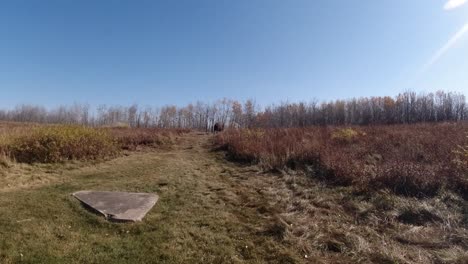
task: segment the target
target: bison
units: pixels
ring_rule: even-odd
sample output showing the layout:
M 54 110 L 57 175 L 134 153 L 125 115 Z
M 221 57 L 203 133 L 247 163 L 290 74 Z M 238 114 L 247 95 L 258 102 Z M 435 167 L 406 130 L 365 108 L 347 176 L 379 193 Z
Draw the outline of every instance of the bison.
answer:
M 223 131 L 224 127 L 224 125 L 220 123 L 215 123 L 213 128 L 213 132 L 215 133 Z

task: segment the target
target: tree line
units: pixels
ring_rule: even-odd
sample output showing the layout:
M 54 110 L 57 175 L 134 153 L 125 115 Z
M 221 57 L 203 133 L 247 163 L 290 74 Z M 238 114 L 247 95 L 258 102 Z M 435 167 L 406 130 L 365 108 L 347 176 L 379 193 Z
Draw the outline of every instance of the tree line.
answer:
M 222 99 L 212 103 L 198 102 L 181 107 L 171 105 L 160 107 L 141 107 L 137 105 L 125 106 L 111 106 L 101 105 L 93 109 L 87 104 L 74 104 L 70 106 L 62 106 L 49 110 L 42 106 L 30 105 L 21 105 L 9 110 L 0 110 L 0 120 L 7 121 L 71 124 L 78 124 L 92 126 L 119 126 L 142 127 L 175 128 L 186 128 L 202 130 L 209 130 L 217 122 L 227 126 L 244 127 L 302 127 L 316 125 L 358 125 L 381 124 L 395 124 L 425 122 L 456 122 L 468 119 L 468 110 L 465 96 L 460 93 L 439 91 L 434 93 L 423 93 L 419 94 L 409 91 L 400 94 L 394 97 L 387 96 L 381 97 L 365 97 L 325 102 L 312 101 L 295 103 L 285 102 L 270 105 L 262 108 L 251 99 L 244 102 L 227 99 Z

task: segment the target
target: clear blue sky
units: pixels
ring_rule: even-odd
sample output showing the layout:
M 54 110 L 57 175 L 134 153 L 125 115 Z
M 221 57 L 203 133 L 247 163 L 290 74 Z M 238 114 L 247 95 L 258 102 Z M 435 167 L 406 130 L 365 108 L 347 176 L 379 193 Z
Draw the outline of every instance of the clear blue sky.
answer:
M 262 105 L 286 100 L 295 101 L 324 100 L 374 95 L 394 95 L 405 90 L 430 91 L 441 89 L 468 93 L 468 3 L 463 5 L 464 0 L 414 0 L 217 0 L 117 1 L 74 0 L 38 1 L 11 0 L 0 2 L 0 108 L 11 107 L 20 103 L 31 103 L 52 106 L 77 102 L 97 105 L 102 103 L 127 105 L 134 103 L 146 105 L 184 104 L 198 100 L 211 101 L 224 97 L 239 99 L 254 98 Z

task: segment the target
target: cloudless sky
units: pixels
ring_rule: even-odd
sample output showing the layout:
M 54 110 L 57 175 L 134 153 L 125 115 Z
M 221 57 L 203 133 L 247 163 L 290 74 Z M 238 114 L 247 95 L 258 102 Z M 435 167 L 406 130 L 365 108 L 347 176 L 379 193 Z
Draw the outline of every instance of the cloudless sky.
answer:
M 21 103 L 32 103 L 51 107 L 75 102 L 92 104 L 125 105 L 137 103 L 143 106 L 173 104 L 182 105 L 199 100 L 210 102 L 225 97 L 242 100 L 253 98 L 262 105 L 284 101 L 308 101 L 314 98 L 321 100 L 377 95 L 394 95 L 409 89 L 416 91 L 432 91 L 440 89 L 468 93 L 468 29 L 463 31 L 468 22 L 468 4 L 462 5 L 463 0 L 451 0 L 460 7 L 449 10 L 443 9 L 448 0 L 266 0 L 167 0 L 163 1 L 75 0 L 7 0 L 0 2 L 0 108 L 9 108 Z M 444 46 L 448 46 L 433 63 L 429 63 Z

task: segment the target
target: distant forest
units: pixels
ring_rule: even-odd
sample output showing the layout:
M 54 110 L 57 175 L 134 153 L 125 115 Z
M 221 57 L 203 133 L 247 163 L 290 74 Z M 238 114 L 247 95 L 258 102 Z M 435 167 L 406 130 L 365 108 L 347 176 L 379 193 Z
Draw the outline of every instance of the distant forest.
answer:
M 394 124 L 428 122 L 455 122 L 468 119 L 468 112 L 465 95 L 459 93 L 439 91 L 435 93 L 419 94 L 412 92 L 405 92 L 393 97 L 367 97 L 321 102 L 316 101 L 295 103 L 285 102 L 268 106 L 263 108 L 257 105 L 253 99 L 243 102 L 227 99 L 222 99 L 212 103 L 199 102 L 182 107 L 172 106 L 155 107 L 123 106 L 110 106 L 102 105 L 94 109 L 85 104 L 76 104 L 69 106 L 62 106 L 49 110 L 42 106 L 30 105 L 20 105 L 10 110 L 0 110 L 0 120 L 7 121 L 71 124 L 77 124 L 93 126 L 119 126 L 173 128 L 210 129 L 214 123 L 219 122 L 227 126 L 246 127 L 302 127 L 316 125 L 358 125 L 381 124 Z

